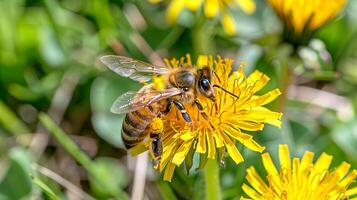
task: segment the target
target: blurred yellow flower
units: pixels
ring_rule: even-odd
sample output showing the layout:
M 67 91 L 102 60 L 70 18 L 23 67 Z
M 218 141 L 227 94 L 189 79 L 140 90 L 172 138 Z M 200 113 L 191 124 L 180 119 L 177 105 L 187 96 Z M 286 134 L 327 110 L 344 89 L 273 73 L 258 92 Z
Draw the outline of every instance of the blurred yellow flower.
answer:
M 181 115 L 177 109 L 172 109 L 168 114 L 163 117 L 165 127 L 161 139 L 163 143 L 163 152 L 159 172 L 165 169 L 164 180 L 170 181 L 172 177 L 175 167 L 181 165 L 185 160 L 186 170 L 189 170 L 192 166 L 192 161 L 194 152 L 198 152 L 203 160 L 212 159 L 216 159 L 216 151 L 226 154 L 232 158 L 237 165 L 244 160 L 236 146 L 236 140 L 246 147 L 257 152 L 262 152 L 265 148 L 254 141 L 252 134 L 243 133 L 243 130 L 248 131 L 261 131 L 266 123 L 279 127 L 281 126 L 281 120 L 282 113 L 271 111 L 263 106 L 272 101 L 281 94 L 278 88 L 263 95 L 256 95 L 256 93 L 266 85 L 269 80 L 267 76 L 257 70 L 247 77 L 246 77 L 241 65 L 237 71 L 232 71 L 232 66 L 233 60 L 219 58 L 215 59 L 207 56 L 200 56 L 197 63 L 197 67 L 207 66 L 214 70 L 216 74 L 213 78 L 213 82 L 219 85 L 238 96 L 239 98 L 234 97 L 219 89 L 215 89 L 216 101 L 216 105 L 210 100 L 201 96 L 197 96 L 203 106 L 205 111 L 209 117 L 208 121 L 201 116 L 196 106 L 192 105 L 184 105 L 193 122 L 193 129 L 180 117 Z M 189 55 L 186 59 L 166 61 L 167 65 L 171 67 L 176 67 L 180 65 L 192 65 Z
M 268 0 L 269 3 L 284 22 L 288 29 L 293 29 L 295 32 L 300 33 L 306 29 L 310 31 L 315 30 L 326 23 L 337 15 L 346 3 L 346 0 L 327 0 L 329 1 L 321 0 L 316 0 L 312 1 L 308 0 Z
M 235 34 L 237 30 L 235 24 L 233 17 L 229 12 L 230 8 L 233 8 L 239 6 L 245 13 L 250 14 L 255 11 L 255 4 L 253 0 L 170 0 L 169 6 L 167 10 L 167 21 L 171 24 L 176 23 L 177 19 L 180 14 L 184 9 L 188 9 L 192 11 L 196 11 L 203 7 L 204 15 L 208 18 L 214 18 L 220 15 L 220 19 L 225 32 L 231 35 Z M 164 0 L 149 0 L 149 2 L 154 3 L 158 3 Z
M 307 150 L 301 160 L 295 157 L 291 163 L 289 151 L 287 145 L 280 145 L 279 148 L 280 172 L 278 172 L 268 152 L 262 155 L 262 159 L 264 167 L 267 173 L 267 183 L 260 177 L 254 167 L 248 168 L 246 179 L 251 186 L 243 184 L 242 188 L 245 193 L 251 199 L 258 200 L 298 200 L 302 199 L 307 200 L 314 200 L 318 199 L 325 200 L 356 199 L 351 196 L 357 195 L 357 187 L 355 187 L 348 189 L 350 184 L 356 179 L 357 174 L 357 170 L 353 170 L 348 174 L 351 165 L 345 162 L 341 164 L 333 170 L 329 172 L 329 167 L 332 161 L 332 156 L 322 153 L 315 163 L 313 163 L 313 159 L 314 153 Z M 247 198 L 242 197 L 241 200 L 246 200 Z

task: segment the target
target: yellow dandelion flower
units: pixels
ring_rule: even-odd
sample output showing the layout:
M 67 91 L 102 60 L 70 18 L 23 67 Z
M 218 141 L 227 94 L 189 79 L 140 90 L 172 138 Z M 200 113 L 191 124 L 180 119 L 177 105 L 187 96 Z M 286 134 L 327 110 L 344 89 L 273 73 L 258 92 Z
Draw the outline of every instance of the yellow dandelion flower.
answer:
M 204 15 L 208 18 L 214 18 L 221 15 L 221 21 L 224 31 L 229 34 L 232 35 L 236 33 L 236 28 L 233 17 L 229 12 L 230 8 L 239 6 L 245 13 L 250 14 L 255 11 L 255 4 L 253 0 L 171 0 L 167 10 L 167 21 L 171 24 L 175 23 L 181 12 L 186 9 L 190 10 L 195 12 L 196 11 L 203 7 Z M 157 3 L 162 2 L 162 0 L 148 0 L 152 3 Z
M 164 131 L 161 136 L 163 147 L 163 152 L 159 171 L 165 170 L 164 176 L 164 180 L 170 181 L 172 177 L 175 167 L 181 165 L 185 160 L 186 170 L 191 169 L 194 152 L 198 152 L 203 160 L 214 159 L 217 157 L 217 152 L 222 152 L 233 159 L 236 164 L 240 163 L 244 160 L 236 146 L 236 141 L 251 150 L 258 152 L 262 152 L 265 148 L 257 143 L 251 134 L 245 133 L 242 131 L 261 131 L 266 123 L 279 127 L 281 126 L 281 120 L 282 113 L 271 111 L 263 106 L 272 101 L 281 94 L 278 88 L 262 95 L 255 94 L 266 85 L 270 78 L 259 71 L 255 71 L 247 77 L 244 72 L 241 65 L 237 71 L 232 71 L 232 66 L 233 60 L 220 58 L 214 59 L 212 57 L 200 56 L 198 60 L 197 66 L 207 66 L 214 70 L 216 74 L 213 78 L 213 82 L 217 84 L 239 97 L 239 99 L 220 89 L 215 89 L 216 103 L 202 96 L 197 96 L 204 109 L 210 120 L 205 120 L 195 105 L 185 105 L 187 112 L 190 116 L 193 123 L 193 127 L 186 123 L 177 109 L 173 109 L 161 119 L 164 121 Z M 186 59 L 166 61 L 167 65 L 171 67 L 176 67 L 180 65 L 192 65 L 189 57 Z
M 269 3 L 284 22 L 286 27 L 289 29 L 293 29 L 295 32 L 300 33 L 306 30 L 313 31 L 317 29 L 335 17 L 341 10 L 345 4 L 347 0 L 331 0 L 327 1 L 323 0 L 317 0 L 313 1 L 305 0 L 268 0 Z
M 251 186 L 243 184 L 242 188 L 245 193 L 250 199 L 269 200 L 298 200 L 302 199 L 307 200 L 314 200 L 318 199 L 327 200 L 356 199 L 352 197 L 357 195 L 357 187 L 349 189 L 349 185 L 357 178 L 357 170 L 352 170 L 349 174 L 350 164 L 344 162 L 330 172 L 329 169 L 333 157 L 323 152 L 314 164 L 313 159 L 314 153 L 307 150 L 301 160 L 295 157 L 291 163 L 288 147 L 287 145 L 280 145 L 279 148 L 280 172 L 275 167 L 269 153 L 262 154 L 262 161 L 267 174 L 267 183 L 260 177 L 254 167 L 248 168 L 246 179 Z M 240 199 L 248 199 L 243 197 Z

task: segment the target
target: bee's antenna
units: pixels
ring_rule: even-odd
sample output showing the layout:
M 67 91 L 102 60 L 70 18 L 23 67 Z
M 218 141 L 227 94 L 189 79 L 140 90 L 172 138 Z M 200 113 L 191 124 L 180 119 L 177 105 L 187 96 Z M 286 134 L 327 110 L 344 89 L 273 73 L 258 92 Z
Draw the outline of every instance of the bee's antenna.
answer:
M 231 92 L 230 92 L 222 87 L 218 85 L 215 85 L 214 83 L 213 87 L 216 87 L 231 95 L 232 96 L 237 98 L 238 100 L 239 98 L 239 97 Z

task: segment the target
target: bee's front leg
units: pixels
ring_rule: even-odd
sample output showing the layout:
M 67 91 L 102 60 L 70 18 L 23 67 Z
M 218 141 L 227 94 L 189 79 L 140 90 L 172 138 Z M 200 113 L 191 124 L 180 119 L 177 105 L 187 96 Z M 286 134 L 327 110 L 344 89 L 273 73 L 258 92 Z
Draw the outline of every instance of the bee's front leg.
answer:
M 203 117 L 205 120 L 209 121 L 209 117 L 208 116 L 204 111 L 202 104 L 196 99 L 194 102 L 194 103 L 197 107 L 200 113 Z
M 167 101 L 167 103 L 165 109 L 166 110 L 161 111 L 161 114 L 165 115 L 170 112 L 171 108 L 171 102 L 168 98 Z
M 186 122 L 188 122 L 190 124 L 191 128 L 193 128 L 193 124 L 191 118 L 187 112 L 184 106 L 181 102 L 177 100 L 173 100 L 173 102 L 177 109 L 181 112 L 182 116 Z

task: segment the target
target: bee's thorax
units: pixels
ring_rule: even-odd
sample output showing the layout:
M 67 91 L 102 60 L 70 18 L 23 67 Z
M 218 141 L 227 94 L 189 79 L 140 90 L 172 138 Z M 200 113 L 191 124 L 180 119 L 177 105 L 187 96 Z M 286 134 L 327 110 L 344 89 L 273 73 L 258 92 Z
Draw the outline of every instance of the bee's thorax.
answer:
M 169 84 L 173 86 L 173 87 L 182 88 L 194 88 L 196 79 L 195 74 L 191 71 L 193 70 L 183 69 L 182 69 L 169 74 L 169 79 L 168 77 Z

